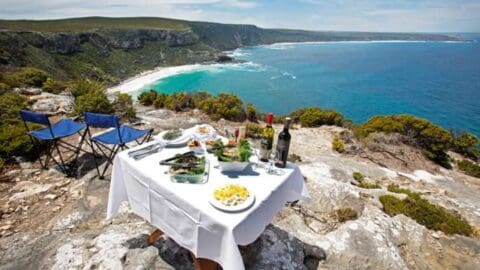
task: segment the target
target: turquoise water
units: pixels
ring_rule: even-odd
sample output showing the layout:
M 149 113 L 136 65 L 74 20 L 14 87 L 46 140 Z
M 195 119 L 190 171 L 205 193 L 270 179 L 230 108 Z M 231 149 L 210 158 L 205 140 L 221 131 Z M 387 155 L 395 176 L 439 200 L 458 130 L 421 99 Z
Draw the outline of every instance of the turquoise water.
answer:
M 242 64 L 228 65 L 216 65 L 203 67 L 162 79 L 147 87 L 156 89 L 161 92 L 191 91 L 206 90 L 212 93 L 231 92 L 238 94 L 244 101 L 252 103 L 265 112 L 284 114 L 296 108 L 308 106 L 315 106 L 338 110 L 356 122 L 362 122 L 375 115 L 407 113 L 419 116 L 456 131 L 469 131 L 480 135 L 480 43 L 474 42 L 451 43 L 445 42 L 388 42 L 346 43 L 279 44 L 246 48 L 234 51 L 232 55 L 247 62 Z

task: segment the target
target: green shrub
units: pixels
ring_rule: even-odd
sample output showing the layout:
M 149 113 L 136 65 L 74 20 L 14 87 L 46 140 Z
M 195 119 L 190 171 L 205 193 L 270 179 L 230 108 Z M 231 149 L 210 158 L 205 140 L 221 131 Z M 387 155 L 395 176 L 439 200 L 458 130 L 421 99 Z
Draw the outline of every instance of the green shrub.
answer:
M 345 151 L 345 147 L 343 142 L 340 138 L 336 137 L 332 140 L 332 149 L 338 152 L 339 153 L 343 153 Z
M 206 100 L 212 97 L 212 95 L 205 91 L 201 91 L 194 93 L 192 96 L 193 104 L 195 108 L 201 109 L 204 104 L 205 100 Z
M 165 102 L 168 96 L 168 95 L 163 93 L 159 93 L 153 102 L 154 107 L 157 108 L 163 108 L 165 106 Z
M 423 119 L 408 115 L 394 115 L 392 116 L 377 116 L 372 118 L 365 123 L 356 127 L 354 131 L 355 134 L 358 138 L 363 139 L 367 138 L 370 134 L 379 132 L 390 133 L 398 133 L 406 137 L 406 142 L 414 146 L 423 148 L 425 156 L 445 167 L 450 168 L 449 158 L 446 152 L 449 148 L 452 142 L 452 135 L 446 130 Z
M 88 79 L 78 79 L 80 80 L 73 81 L 68 84 L 68 87 L 75 98 L 91 93 L 102 92 L 104 91 L 106 87 L 103 83 L 96 81 Z
M 133 106 L 133 101 L 131 95 L 124 93 L 116 93 L 115 98 L 112 104 L 116 115 L 117 115 L 123 120 L 131 120 L 135 118 L 136 116 L 136 112 Z
M 107 114 L 115 112 L 112 104 L 107 97 L 104 92 L 97 90 L 96 91 L 92 91 L 82 95 L 78 96 L 75 101 L 75 112 L 78 114 L 82 114 L 85 112 L 103 113 Z
M 366 189 L 381 189 L 381 185 L 379 183 L 375 182 L 376 183 L 371 183 L 363 181 L 361 181 L 358 185 L 358 187 Z
M 246 126 L 246 132 L 248 137 L 255 138 L 260 138 L 262 134 L 264 129 L 261 125 L 253 123 L 247 123 Z
M 345 221 L 356 219 L 358 215 L 357 211 L 351 208 L 341 208 L 336 210 L 335 210 L 334 214 L 333 214 L 339 222 L 347 222 Z
M 343 119 L 343 115 L 333 110 L 323 110 L 319 108 L 311 107 L 313 108 L 307 108 L 300 111 L 302 112 L 299 117 L 299 121 L 303 127 L 316 127 L 324 125 L 334 125 L 341 126 Z M 293 116 L 297 119 L 297 114 Z M 294 112 L 297 113 L 299 112 Z
M 380 197 L 380 201 L 383 206 L 383 210 L 388 214 L 393 216 L 399 214 L 403 214 L 415 220 L 429 229 L 442 231 L 447 234 L 453 234 L 472 235 L 473 229 L 469 223 L 459 215 L 450 213 L 444 208 L 440 206 L 432 204 L 427 200 L 421 197 L 418 193 L 412 192 L 406 189 L 401 189 L 397 186 L 389 186 L 389 190 L 397 191 L 408 195 L 407 199 L 401 200 L 391 195 L 385 195 Z
M 28 86 L 37 87 L 42 87 L 43 83 L 49 78 L 49 75 L 45 72 L 39 69 L 30 67 L 25 67 L 13 72 L 8 72 L 4 74 L 3 79 L 6 83 L 12 87 L 24 87 Z
M 6 160 L 11 158 L 14 156 L 23 156 L 32 159 L 36 158 L 36 152 L 26 132 L 23 121 L 20 120 L 19 115 L 19 111 L 25 108 L 25 98 L 15 93 L 7 93 L 0 96 L 0 157 Z
M 149 90 L 151 91 L 146 92 L 142 92 L 137 98 L 139 102 L 143 105 L 148 106 L 152 105 L 157 97 L 157 92 L 153 89 Z
M 220 93 L 217 97 L 210 97 L 201 102 L 199 109 L 200 109 L 210 116 L 211 119 L 215 121 L 223 118 L 227 120 L 234 121 L 244 121 L 246 118 L 246 113 L 243 107 L 243 103 L 241 99 L 237 96 L 233 94 L 224 93 Z
M 53 78 L 48 78 L 43 84 L 42 89 L 47 92 L 55 94 L 59 94 L 60 93 L 66 89 L 66 85 L 62 82 L 57 80 L 51 79 Z
M 463 160 L 458 162 L 457 163 L 457 164 L 460 170 L 461 170 L 466 173 L 465 174 L 475 177 L 480 178 L 480 165 L 474 163 L 467 160 Z
M 249 103 L 246 107 L 246 115 L 247 119 L 253 122 L 256 122 L 258 120 L 257 117 L 257 113 L 256 109 L 253 104 Z
M 11 87 L 8 85 L 4 83 L 1 83 L 0 81 L 0 95 L 1 95 L 11 90 Z
M 165 108 L 176 111 L 182 111 L 186 109 L 194 108 L 193 100 L 191 95 L 189 93 L 181 92 L 177 92 L 179 93 L 174 93 L 166 98 L 164 104 Z
M 364 180 L 365 179 L 363 175 L 364 174 L 362 174 L 359 172 L 354 172 L 353 171 L 352 176 L 356 181 L 360 181 L 359 182 Z
M 477 149 L 479 144 L 479 140 L 477 136 L 473 134 L 465 132 L 460 134 L 454 138 L 453 143 L 453 150 L 467 157 L 477 160 L 480 158 L 478 154 L 479 153 Z

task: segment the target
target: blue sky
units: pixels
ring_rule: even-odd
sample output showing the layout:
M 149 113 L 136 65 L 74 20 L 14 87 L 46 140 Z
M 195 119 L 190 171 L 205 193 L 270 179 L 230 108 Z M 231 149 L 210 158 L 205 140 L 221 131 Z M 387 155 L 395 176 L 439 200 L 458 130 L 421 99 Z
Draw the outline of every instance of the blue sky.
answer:
M 0 0 L 0 19 L 43 19 L 90 16 L 154 16 L 218 22 L 255 24 L 262 27 L 275 28 L 286 28 L 320 30 L 335 30 L 415 32 L 480 32 L 480 0 L 322 0 L 217 0 L 65 0 Z

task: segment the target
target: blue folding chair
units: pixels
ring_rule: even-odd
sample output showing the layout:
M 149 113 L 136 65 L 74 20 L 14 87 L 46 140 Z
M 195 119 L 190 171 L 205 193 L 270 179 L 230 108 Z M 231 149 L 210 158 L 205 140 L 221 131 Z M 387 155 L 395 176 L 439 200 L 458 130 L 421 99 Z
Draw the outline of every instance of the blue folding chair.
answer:
M 83 142 L 85 138 L 86 132 L 81 135 L 81 131 L 87 126 L 85 124 L 76 122 L 68 118 L 63 119 L 53 124 L 49 121 L 49 115 L 25 110 L 20 111 L 20 115 L 23 121 L 28 134 L 33 144 L 35 144 L 35 140 L 38 142 L 46 142 L 46 156 L 44 162 L 39 158 L 40 165 L 45 169 L 47 168 L 50 160 L 52 160 L 66 175 L 70 174 L 71 170 L 68 170 L 65 161 L 73 157 L 74 157 L 72 161 L 76 162 L 82 147 Z M 81 139 L 77 146 L 71 144 L 63 140 L 63 139 L 79 133 Z M 63 148 L 75 152 L 71 156 L 66 159 L 65 160 L 59 148 Z M 30 122 L 45 126 L 47 127 L 35 130 L 30 130 L 28 123 Z M 57 152 L 60 160 L 58 162 L 53 155 L 54 151 Z
M 87 125 L 87 132 L 90 139 L 90 144 L 93 154 L 99 178 L 103 179 L 109 165 L 113 164 L 113 159 L 118 151 L 121 150 L 128 149 L 127 143 L 135 141 L 139 144 L 149 140 L 154 129 L 142 130 L 136 129 L 125 125 L 121 125 L 119 122 L 118 116 L 114 115 L 93 113 L 86 112 L 84 115 L 85 121 Z M 94 148 L 94 144 L 98 148 L 101 154 L 105 157 L 107 162 L 101 174 L 97 158 L 97 153 Z M 91 134 L 90 127 L 101 128 L 112 128 L 112 129 L 100 134 L 92 136 Z M 107 145 L 114 145 L 111 148 Z M 143 140 L 139 140 L 143 137 Z

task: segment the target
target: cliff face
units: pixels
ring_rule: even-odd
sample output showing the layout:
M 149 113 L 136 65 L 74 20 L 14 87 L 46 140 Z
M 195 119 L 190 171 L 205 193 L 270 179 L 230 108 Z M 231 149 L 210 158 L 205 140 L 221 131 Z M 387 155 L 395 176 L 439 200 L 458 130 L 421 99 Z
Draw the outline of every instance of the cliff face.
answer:
M 444 35 L 420 34 L 337 32 L 322 32 L 276 29 L 264 29 L 251 25 L 239 25 L 184 21 L 155 18 L 105 18 L 94 17 L 47 21 L 10 21 L 0 20 L 0 70 L 8 70 L 23 66 L 32 66 L 45 70 L 58 79 L 72 79 L 84 76 L 96 78 L 112 82 L 158 66 L 165 66 L 196 63 L 218 60 L 224 50 L 230 50 L 241 47 L 280 42 L 370 40 L 454 40 L 458 38 Z
M 11 31 L 5 30 L 0 32 L 0 63 L 5 69 L 23 66 L 33 66 L 50 72 L 53 76 L 65 79 L 74 78 L 86 73 L 95 73 L 95 77 L 110 80 L 130 76 L 140 71 L 158 66 L 202 62 L 216 59 L 220 52 L 201 43 L 197 35 L 190 30 L 142 29 L 104 29 L 85 32 L 46 33 L 26 31 Z

